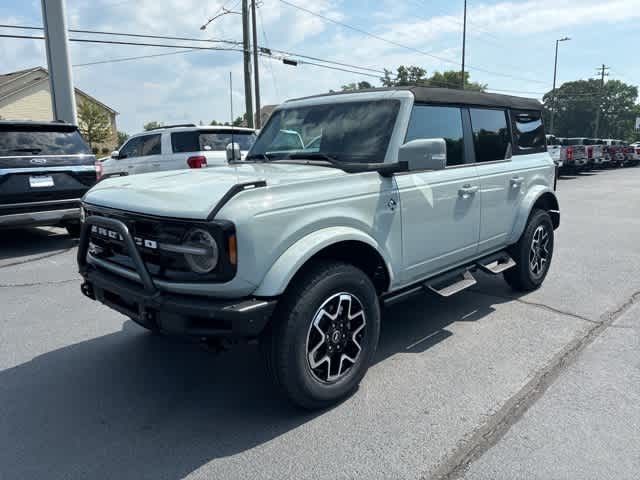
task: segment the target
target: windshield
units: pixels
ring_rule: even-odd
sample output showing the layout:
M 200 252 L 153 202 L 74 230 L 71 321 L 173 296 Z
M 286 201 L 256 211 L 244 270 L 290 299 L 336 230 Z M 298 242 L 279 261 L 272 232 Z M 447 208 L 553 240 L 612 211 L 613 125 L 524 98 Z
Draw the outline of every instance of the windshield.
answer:
M 362 163 L 380 163 L 384 160 L 400 106 L 400 102 L 396 100 L 380 100 L 328 104 L 278 110 L 274 113 L 250 152 L 250 156 L 267 156 L 271 159 L 283 159 L 295 154 L 323 154 L 341 162 Z
M 173 152 L 178 153 L 212 151 L 226 151 L 226 147 L 232 142 L 232 132 L 228 130 L 223 131 L 191 131 L 171 133 Z M 250 131 L 233 131 L 233 142 L 239 145 L 241 151 L 248 151 L 255 141 L 256 137 L 255 133 Z
M 574 146 L 578 145 L 582 145 L 584 144 L 584 140 L 582 139 L 567 139 L 565 145 Z
M 4 130 L 0 131 L 0 156 L 22 156 L 45 155 L 62 155 L 91 154 L 91 151 L 77 130 L 65 131 L 46 131 L 31 129 L 25 129 L 23 130 Z

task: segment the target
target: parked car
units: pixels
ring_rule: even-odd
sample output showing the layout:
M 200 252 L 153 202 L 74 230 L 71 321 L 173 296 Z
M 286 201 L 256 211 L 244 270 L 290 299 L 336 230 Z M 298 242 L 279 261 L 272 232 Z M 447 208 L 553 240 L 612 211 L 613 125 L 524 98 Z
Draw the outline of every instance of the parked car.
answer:
M 255 131 L 249 128 L 222 126 L 198 126 L 191 124 L 160 127 L 134 135 L 127 140 L 118 151 L 113 152 L 110 159 L 103 162 L 103 178 L 161 171 L 195 168 L 203 168 L 209 166 L 225 165 L 232 156 L 231 143 L 236 144 L 240 151 L 235 153 L 236 158 L 245 156 L 256 138 Z
M 562 168 L 566 159 L 566 148 L 563 147 L 561 140 L 553 135 L 546 134 L 547 147 L 547 151 L 550 155 L 554 162 L 558 168 Z
M 605 148 L 605 154 L 610 160 L 610 165 L 619 167 L 625 164 L 626 159 L 625 150 L 625 145 L 622 140 L 612 139 L 603 139 L 604 144 Z
M 65 227 L 70 235 L 78 237 L 80 230 L 80 199 L 96 182 L 97 176 L 96 160 L 75 125 L 56 122 L 0 121 L 0 227 L 53 226 Z
M 604 154 L 604 144 L 603 140 L 590 138 L 585 140 L 585 144 L 587 145 L 587 152 L 588 158 L 592 159 L 595 167 L 601 168 L 605 166 L 608 162 Z
M 566 157 L 565 166 L 569 169 L 576 171 L 582 170 L 588 167 L 588 158 L 586 146 L 583 143 L 583 139 L 579 138 L 563 138 L 561 141 L 563 146 L 566 147 Z
M 555 165 L 546 150 L 541 104 L 537 100 L 468 91 L 417 87 L 324 95 L 287 102 L 275 110 L 244 161 L 217 168 L 186 172 L 158 173 L 101 182 L 84 197 L 85 222 L 78 253 L 83 293 L 126 315 L 147 329 L 199 338 L 258 338 L 275 382 L 294 403 L 310 409 L 330 405 L 354 391 L 374 358 L 380 332 L 381 307 L 427 291 L 446 298 L 475 284 L 474 270 L 501 275 L 514 290 L 531 291 L 541 286 L 553 256 L 554 232 L 561 217 L 555 190 Z M 303 140 L 290 147 L 280 142 L 284 132 L 296 132 Z M 312 142 L 314 151 L 305 151 L 304 146 Z

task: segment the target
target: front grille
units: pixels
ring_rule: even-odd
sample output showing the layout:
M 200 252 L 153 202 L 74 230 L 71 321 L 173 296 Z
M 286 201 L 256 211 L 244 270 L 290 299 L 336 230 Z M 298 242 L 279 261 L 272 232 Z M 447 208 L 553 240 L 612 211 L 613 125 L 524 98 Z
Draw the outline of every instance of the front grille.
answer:
M 137 246 L 138 251 L 150 275 L 156 279 L 178 282 L 200 282 L 229 280 L 235 273 L 235 266 L 230 266 L 222 254 L 218 267 L 209 274 L 196 274 L 190 269 L 183 254 L 165 251 L 157 247 L 161 244 L 180 245 L 188 231 L 197 226 L 208 229 L 214 236 L 223 254 L 227 232 L 223 229 L 211 229 L 212 225 L 201 222 L 191 222 L 151 217 L 112 210 L 86 208 L 87 215 L 97 215 L 120 220 L 126 225 Z M 116 232 L 92 225 L 89 235 L 91 243 L 99 248 L 92 248 L 92 256 L 135 272 L 135 266 L 124 242 Z

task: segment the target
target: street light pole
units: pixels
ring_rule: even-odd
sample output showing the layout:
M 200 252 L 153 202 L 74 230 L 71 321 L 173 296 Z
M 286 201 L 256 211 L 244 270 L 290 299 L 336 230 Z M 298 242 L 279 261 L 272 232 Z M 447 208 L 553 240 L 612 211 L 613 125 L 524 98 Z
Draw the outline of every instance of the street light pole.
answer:
M 256 7 L 256 0 L 252 0 L 251 4 L 252 16 L 253 59 L 254 67 L 254 84 L 255 106 L 256 117 L 254 126 L 257 130 L 261 128 L 261 105 L 260 90 L 259 67 L 259 57 L 257 39 L 257 30 Z
M 568 37 L 564 37 L 556 40 L 555 50 L 554 73 L 553 77 L 552 100 L 552 104 L 550 124 L 550 132 L 548 133 L 554 134 L 555 113 L 557 106 L 556 86 L 557 72 L 558 54 L 558 50 L 559 42 L 563 42 L 571 39 Z
M 463 27 L 463 36 L 462 51 L 461 78 L 462 76 L 461 83 L 461 89 L 465 90 L 465 66 L 466 44 L 466 34 L 467 12 L 467 0 L 464 0 L 464 4 Z
M 244 79 L 245 101 L 247 120 L 247 126 L 253 128 L 254 121 L 253 114 L 253 105 L 251 81 L 251 58 L 249 34 L 250 30 L 248 0 L 242 0 L 242 16 L 243 38 L 244 74 Z

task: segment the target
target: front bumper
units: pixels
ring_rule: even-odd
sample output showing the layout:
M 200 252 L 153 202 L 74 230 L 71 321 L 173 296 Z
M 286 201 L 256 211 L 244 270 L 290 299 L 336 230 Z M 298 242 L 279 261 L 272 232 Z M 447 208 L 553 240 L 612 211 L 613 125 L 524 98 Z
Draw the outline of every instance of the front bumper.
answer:
M 138 252 L 127 226 L 119 220 L 103 217 L 89 216 L 83 226 L 78 253 L 79 270 L 84 279 L 81 290 L 87 297 L 96 300 L 129 317 L 138 323 L 149 328 L 158 328 L 165 333 L 202 337 L 255 337 L 265 328 L 277 304 L 277 299 L 244 298 L 240 299 L 219 299 L 202 296 L 179 294 L 161 291 L 156 286 Z M 141 282 L 136 282 L 103 270 L 87 262 L 90 225 L 97 225 L 115 230 L 122 235 Z

